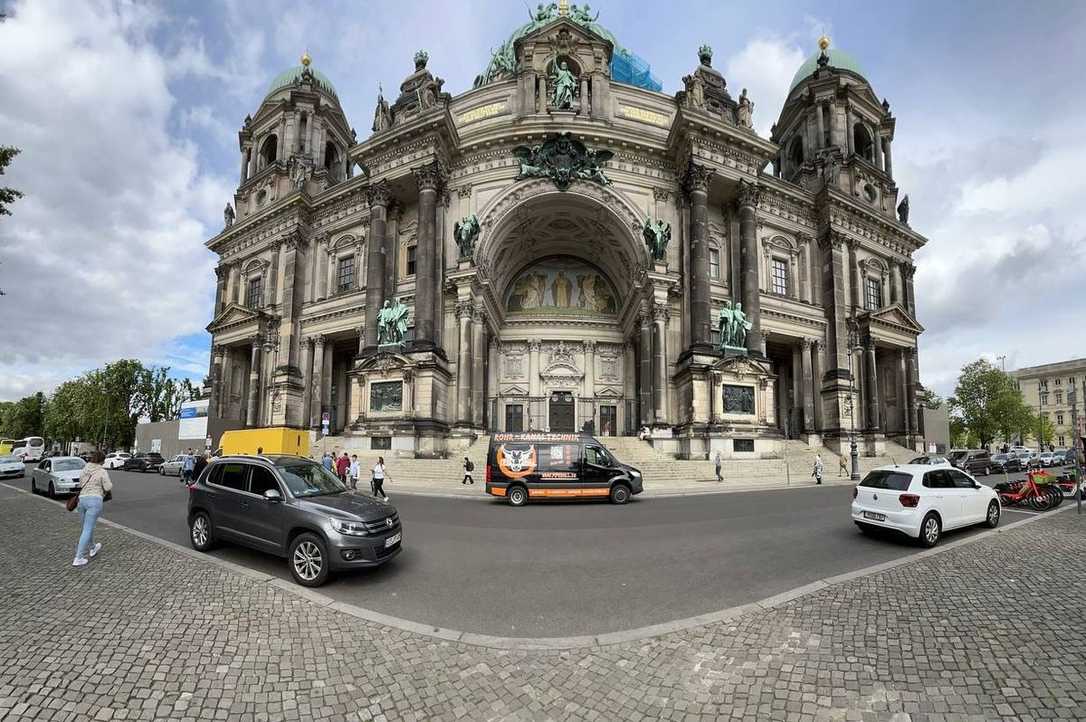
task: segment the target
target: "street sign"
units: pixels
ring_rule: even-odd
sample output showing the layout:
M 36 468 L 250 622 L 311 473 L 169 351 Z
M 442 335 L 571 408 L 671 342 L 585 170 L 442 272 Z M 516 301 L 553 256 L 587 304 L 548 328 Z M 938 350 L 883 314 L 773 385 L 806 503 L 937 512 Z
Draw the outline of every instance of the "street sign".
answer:
M 323 412 L 322 415 L 321 425 L 322 429 L 322 436 L 328 436 L 330 432 L 330 412 Z

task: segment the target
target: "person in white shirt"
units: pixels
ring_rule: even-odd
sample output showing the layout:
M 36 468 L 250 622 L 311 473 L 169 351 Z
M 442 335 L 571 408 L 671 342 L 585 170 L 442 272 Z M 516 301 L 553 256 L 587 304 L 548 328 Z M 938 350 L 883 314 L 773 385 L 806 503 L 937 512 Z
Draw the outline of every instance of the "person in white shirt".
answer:
M 349 485 L 352 490 L 357 488 L 357 484 L 360 473 L 360 466 L 357 455 L 352 455 L 348 472 L 349 480 Z
M 387 473 L 384 462 L 383 457 L 379 457 L 377 464 L 372 468 L 372 487 L 373 495 L 381 497 L 384 501 L 388 501 L 389 497 L 385 493 L 383 489 L 383 484 L 387 476 Z

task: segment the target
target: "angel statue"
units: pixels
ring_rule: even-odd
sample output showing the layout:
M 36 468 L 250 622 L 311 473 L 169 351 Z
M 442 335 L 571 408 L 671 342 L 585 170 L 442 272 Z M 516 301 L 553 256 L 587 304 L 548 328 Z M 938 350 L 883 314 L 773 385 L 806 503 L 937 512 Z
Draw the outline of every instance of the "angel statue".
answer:
M 454 235 L 459 251 L 459 260 L 469 260 L 474 250 L 475 243 L 480 231 L 480 224 L 475 214 L 471 214 L 454 224 Z
M 568 109 L 572 108 L 577 82 L 576 76 L 569 70 L 568 65 L 565 61 L 561 61 L 556 67 L 550 79 L 552 89 L 551 100 L 554 109 Z
M 660 220 L 653 221 L 650 219 L 646 219 L 642 230 L 644 238 L 649 249 L 650 253 L 655 261 L 661 262 L 666 260 L 666 254 L 668 245 L 671 239 L 671 231 L 670 224 Z

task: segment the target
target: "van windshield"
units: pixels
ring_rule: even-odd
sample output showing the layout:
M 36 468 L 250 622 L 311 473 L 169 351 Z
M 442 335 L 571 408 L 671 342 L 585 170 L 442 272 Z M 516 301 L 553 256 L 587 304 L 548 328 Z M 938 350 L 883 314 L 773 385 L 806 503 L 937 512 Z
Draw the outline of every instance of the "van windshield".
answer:
M 319 464 L 312 461 L 295 458 L 281 458 L 275 462 L 293 496 L 298 497 L 307 497 L 336 494 L 344 492 L 346 488 L 336 476 Z

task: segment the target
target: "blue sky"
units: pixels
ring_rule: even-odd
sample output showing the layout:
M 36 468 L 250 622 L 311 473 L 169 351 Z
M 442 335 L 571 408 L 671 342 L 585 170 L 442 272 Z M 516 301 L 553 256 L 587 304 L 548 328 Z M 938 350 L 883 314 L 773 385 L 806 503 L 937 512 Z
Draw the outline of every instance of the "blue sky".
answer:
M 454 94 L 467 90 L 495 47 L 528 16 L 522 2 L 176 2 L 150 3 L 66 0 L 0 1 L 8 20 L 0 24 L 0 141 L 24 149 L 3 180 L 28 194 L 0 224 L 0 309 L 30 332 L 0 347 L 0 400 L 22 396 L 121 356 L 134 356 L 198 379 L 206 373 L 214 259 L 201 244 L 218 230 L 238 176 L 237 131 L 245 115 L 256 111 L 270 79 L 308 49 L 317 67 L 330 77 L 360 138 L 367 136 L 378 83 L 394 94 L 419 47 L 430 51 L 430 67 Z M 911 199 L 911 223 L 931 241 L 917 256 L 922 380 L 942 394 L 950 393 L 959 367 L 979 356 L 1007 355 L 1008 368 L 1086 355 L 1086 341 L 1077 333 L 1086 305 L 1080 290 L 1086 280 L 1086 172 L 1085 108 L 1079 75 L 1085 63 L 1086 2 L 745 3 L 600 1 L 592 6 L 621 43 L 648 60 L 669 94 L 696 64 L 696 47 L 709 42 L 734 94 L 746 86 L 755 102 L 755 128 L 767 135 L 794 72 L 823 32 L 859 60 L 877 94 L 888 99 L 898 122 L 893 156 L 896 180 Z

